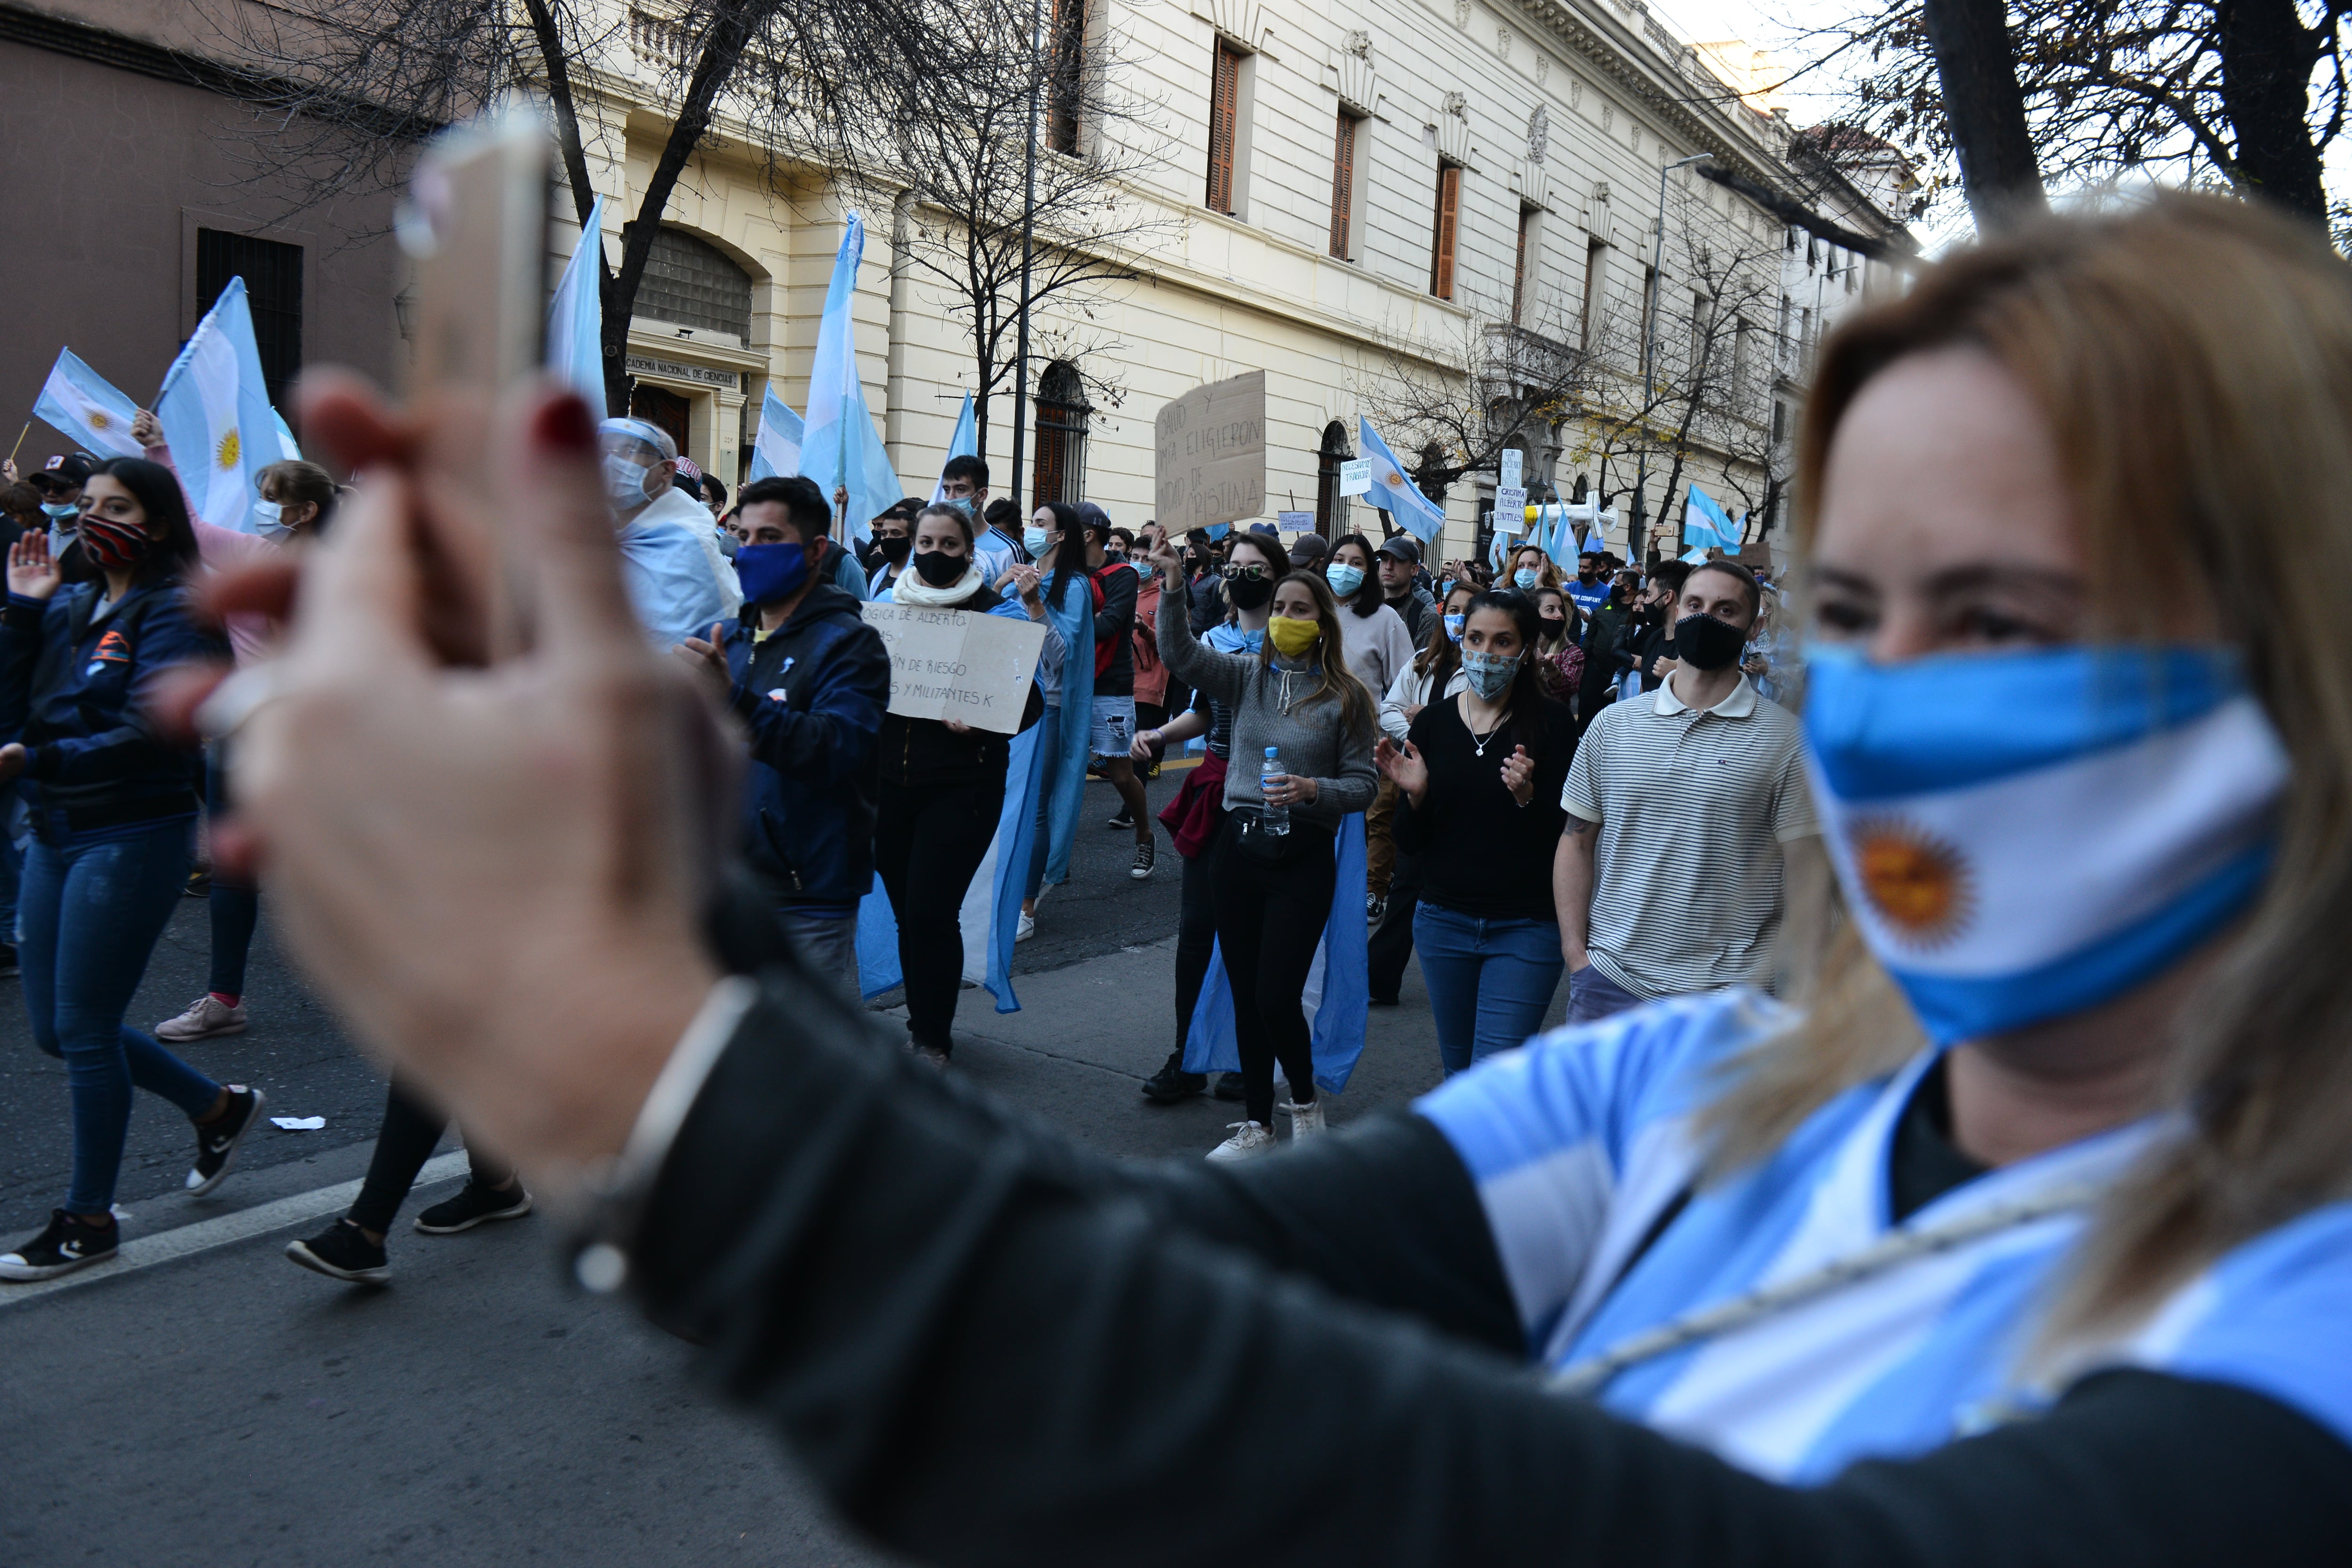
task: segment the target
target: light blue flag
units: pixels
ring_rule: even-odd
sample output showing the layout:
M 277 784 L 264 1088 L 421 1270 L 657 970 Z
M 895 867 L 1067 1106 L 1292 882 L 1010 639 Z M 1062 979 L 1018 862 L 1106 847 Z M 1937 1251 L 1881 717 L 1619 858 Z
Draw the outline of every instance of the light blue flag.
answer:
M 1091 744 L 1091 709 L 1095 664 L 1093 591 L 1085 573 L 1073 568 L 1056 596 L 1053 573 L 1047 573 L 1040 590 L 1045 596 L 1048 623 L 1066 645 L 1060 681 L 1062 720 L 1057 754 L 1051 760 L 1048 857 L 1043 880 L 1057 886 L 1068 880 L 1070 858 L 1078 827 Z
M 287 460 L 300 460 L 302 456 L 292 432 L 285 420 L 272 408 L 272 417 L 279 441 L 283 458 Z
M 1336 842 L 1337 880 L 1332 907 L 1300 1001 L 1309 1017 L 1312 1061 L 1317 1086 L 1334 1093 L 1343 1092 L 1364 1046 L 1369 1007 L 1366 842 L 1363 815 L 1345 816 Z M 1239 1071 L 1232 992 L 1220 951 L 1213 952 L 1188 1030 L 1182 1069 L 1189 1072 Z
M 1679 559 L 1687 563 L 1694 564 L 1705 563 L 1708 559 L 1705 548 L 1695 546 L 1685 552 Z
M 1712 546 L 1734 552 L 1739 548 L 1739 538 L 1724 509 L 1694 484 L 1688 488 L 1682 539 L 1686 547 L 1702 549 Z
M 799 469 L 830 499 L 837 487 L 848 490 L 848 521 L 854 536 L 862 541 L 870 535 L 870 521 L 906 494 L 876 433 L 857 368 L 852 310 L 865 233 L 862 217 L 851 212 L 828 289 L 812 371 Z
M 142 448 L 131 434 L 138 410 L 135 404 L 67 349 L 62 349 L 32 409 L 35 416 L 72 438 L 92 454 L 108 458 L 142 456 Z
M 590 213 L 551 300 L 546 335 L 546 369 L 573 389 L 600 413 L 608 406 L 602 341 L 601 281 L 603 268 L 602 240 L 605 197 L 596 195 Z
M 243 279 L 234 277 L 165 375 L 154 406 L 183 484 L 205 521 L 238 531 L 252 532 L 258 493 L 254 476 L 278 458 L 290 438 L 268 397 Z
M 1365 499 L 1375 507 L 1389 510 L 1400 524 L 1424 543 L 1433 541 L 1444 526 L 1444 514 L 1438 503 L 1426 497 L 1407 477 L 1403 467 L 1365 416 L 1360 416 L 1360 451 L 1371 464 L 1371 488 Z
M 771 477 L 790 477 L 799 474 L 804 422 L 781 399 L 771 382 L 766 390 L 749 473 L 751 481 Z
M 1028 868 L 1034 853 L 1037 800 L 1048 770 L 1041 723 L 1012 736 L 1003 802 L 990 846 L 968 889 L 959 916 L 964 946 L 963 978 L 987 987 L 1000 1014 L 1020 1010 L 1012 980 L 1011 967 Z M 898 948 L 898 925 L 879 874 L 857 911 L 856 946 L 861 995 L 868 1001 L 903 983 Z M 991 613 L 1025 620 L 1025 612 L 1010 600 Z
M 967 390 L 948 447 L 947 459 L 978 456 L 978 447 L 974 398 L 971 393 Z M 945 466 L 930 498 L 932 504 L 939 504 L 945 500 Z

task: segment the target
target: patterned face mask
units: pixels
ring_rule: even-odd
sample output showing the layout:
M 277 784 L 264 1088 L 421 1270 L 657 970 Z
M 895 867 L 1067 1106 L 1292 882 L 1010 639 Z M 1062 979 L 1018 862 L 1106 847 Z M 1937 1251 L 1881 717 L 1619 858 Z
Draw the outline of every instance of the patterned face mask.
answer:
M 104 570 L 123 571 L 134 564 L 146 554 L 153 541 L 142 525 L 86 514 L 81 521 L 79 531 L 84 550 L 93 563 Z

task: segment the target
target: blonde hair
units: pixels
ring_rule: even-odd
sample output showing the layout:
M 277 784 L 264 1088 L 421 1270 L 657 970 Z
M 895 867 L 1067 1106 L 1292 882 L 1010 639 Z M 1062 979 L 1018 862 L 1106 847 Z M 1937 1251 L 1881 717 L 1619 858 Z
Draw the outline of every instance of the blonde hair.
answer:
M 2352 1189 L 2352 988 L 2340 977 L 2340 933 L 2352 926 L 2352 647 L 2337 597 L 2352 575 L 2352 272 L 2315 228 L 2251 203 L 2169 194 L 2125 213 L 2054 220 L 1944 262 L 1906 297 L 1871 310 L 1827 344 L 1800 434 L 1796 520 L 1801 549 L 1810 549 L 1828 450 L 1841 417 L 1871 378 L 1904 356 L 1960 345 L 1982 350 L 2015 376 L 2050 423 L 2081 530 L 2095 637 L 2147 637 L 2180 605 L 2209 606 L 2223 638 L 2243 650 L 2251 681 L 2294 759 L 2273 872 L 2257 905 L 2179 1016 L 2166 1094 L 2185 1129 L 2153 1150 L 2095 1215 L 2042 1336 L 2045 1345 L 2118 1329 L 2233 1246 Z M 1801 1022 L 1747 1054 L 1704 1117 L 1717 1176 L 1760 1157 L 1835 1095 L 1889 1072 L 1922 1044 L 1896 990 L 1833 909 L 1818 921 Z
M 1337 597 L 1320 573 L 1294 570 L 1276 580 L 1276 588 L 1292 584 L 1305 584 L 1316 603 L 1320 640 L 1317 659 L 1319 675 L 1316 686 L 1298 699 L 1293 709 L 1328 699 L 1338 701 L 1344 729 L 1369 733 L 1377 724 L 1377 701 L 1367 687 L 1346 666 L 1343 637 Z M 1261 643 L 1258 657 L 1262 668 L 1269 667 L 1275 653 L 1275 641 L 1270 634 Z

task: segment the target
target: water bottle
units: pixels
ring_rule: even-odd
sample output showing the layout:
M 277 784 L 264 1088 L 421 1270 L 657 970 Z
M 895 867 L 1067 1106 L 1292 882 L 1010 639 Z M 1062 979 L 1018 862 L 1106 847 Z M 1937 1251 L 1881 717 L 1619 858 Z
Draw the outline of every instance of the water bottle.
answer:
M 1264 791 L 1268 782 L 1285 775 L 1285 770 L 1279 759 L 1277 747 L 1270 746 L 1265 749 L 1265 759 L 1261 771 L 1262 805 L 1261 813 L 1261 831 L 1270 837 L 1286 836 L 1289 830 L 1288 806 L 1264 804 Z

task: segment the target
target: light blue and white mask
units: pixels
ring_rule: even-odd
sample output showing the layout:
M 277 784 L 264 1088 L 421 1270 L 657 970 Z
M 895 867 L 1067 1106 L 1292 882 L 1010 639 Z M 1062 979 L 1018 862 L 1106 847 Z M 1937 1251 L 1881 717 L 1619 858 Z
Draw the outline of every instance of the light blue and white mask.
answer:
M 1467 685 L 1482 700 L 1492 701 L 1507 689 L 1520 663 L 1519 655 L 1506 656 L 1481 651 L 1468 651 L 1462 656 L 1462 668 Z
M 1361 586 L 1364 580 L 1364 572 L 1352 564 L 1332 563 L 1327 567 L 1325 575 L 1335 595 L 1343 599 L 1352 595 Z
M 1809 768 L 1828 849 L 1859 930 L 1938 1047 L 1998 1033 L 2098 1005 L 2152 978 L 2213 936 L 2256 899 L 2272 861 L 2276 805 L 2289 780 L 2289 757 L 2231 652 L 2210 647 L 2097 646 L 1979 657 L 1943 656 L 1879 666 L 1839 648 L 1816 649 L 1809 668 L 1805 723 Z

